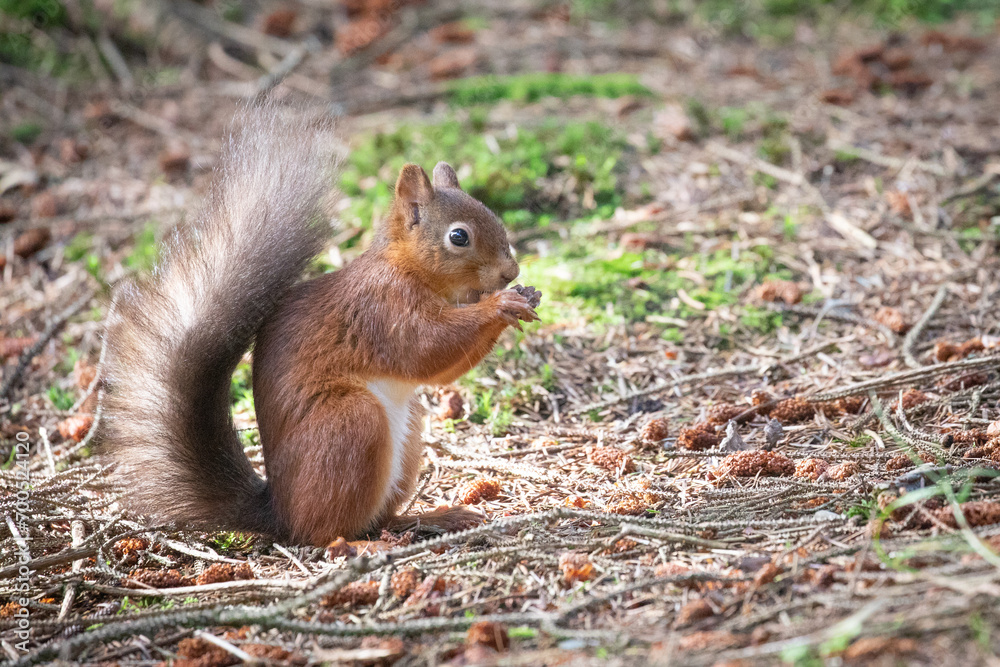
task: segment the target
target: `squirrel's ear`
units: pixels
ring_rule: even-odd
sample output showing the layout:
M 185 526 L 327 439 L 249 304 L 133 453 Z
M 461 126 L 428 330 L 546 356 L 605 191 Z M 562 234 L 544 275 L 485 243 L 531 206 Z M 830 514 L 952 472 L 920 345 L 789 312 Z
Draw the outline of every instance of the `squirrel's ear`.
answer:
M 433 187 L 426 173 L 420 166 L 413 164 L 405 164 L 401 171 L 395 187 L 395 194 L 398 202 L 402 204 L 407 218 L 407 227 L 412 228 L 419 223 L 419 206 L 429 203 L 434 197 Z
M 435 166 L 432 176 L 433 188 L 452 188 L 459 189 L 460 187 L 456 172 L 450 165 L 442 161 Z
M 426 204 L 434 197 L 433 188 L 426 173 L 420 166 L 413 164 L 407 164 L 402 168 L 395 187 L 396 197 L 408 203 Z

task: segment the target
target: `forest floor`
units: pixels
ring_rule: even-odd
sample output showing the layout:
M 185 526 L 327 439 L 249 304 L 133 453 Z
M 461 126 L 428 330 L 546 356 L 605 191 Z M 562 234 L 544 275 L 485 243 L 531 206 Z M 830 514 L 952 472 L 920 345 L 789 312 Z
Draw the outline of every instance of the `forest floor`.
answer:
M 1000 271 L 1000 27 L 981 18 L 930 27 L 905 19 L 888 29 L 863 21 L 750 15 L 737 27 L 672 15 L 580 15 L 592 3 L 455 10 L 356 2 L 334 11 L 311 2 L 231 16 L 188 2 L 89 34 L 71 12 L 48 22 L 0 15 L 5 31 L 26 30 L 17 65 L 0 64 L 0 392 L 0 636 L 5 660 L 135 664 L 464 664 L 995 664 L 1000 647 Z M 283 544 L 256 535 L 180 531 L 123 513 L 99 447 L 98 368 L 109 292 L 116 282 L 155 263 L 157 239 L 199 207 L 227 125 L 240 101 L 278 83 L 271 95 L 338 113 L 345 146 L 340 231 L 311 272 L 335 270 L 364 250 L 402 163 L 451 161 L 467 189 L 504 217 L 520 256 L 523 281 L 544 291 L 540 322 L 503 337 L 496 353 L 454 387 L 426 389 L 425 462 L 412 512 L 464 501 L 485 515 L 482 527 L 455 534 L 387 533 L 325 549 Z M 251 458 L 263 473 L 247 359 L 233 378 L 233 410 Z

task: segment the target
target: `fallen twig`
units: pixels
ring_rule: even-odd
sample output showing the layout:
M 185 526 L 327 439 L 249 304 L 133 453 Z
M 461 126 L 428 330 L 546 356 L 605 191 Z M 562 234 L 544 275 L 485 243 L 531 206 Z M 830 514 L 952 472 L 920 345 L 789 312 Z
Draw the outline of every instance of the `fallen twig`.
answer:
M 69 320 L 87 305 L 96 294 L 96 290 L 90 289 L 84 295 L 60 313 L 49 323 L 33 345 L 21 354 L 15 367 L 0 387 L 0 401 L 8 398 L 11 390 L 20 380 L 22 375 L 31 361 Z

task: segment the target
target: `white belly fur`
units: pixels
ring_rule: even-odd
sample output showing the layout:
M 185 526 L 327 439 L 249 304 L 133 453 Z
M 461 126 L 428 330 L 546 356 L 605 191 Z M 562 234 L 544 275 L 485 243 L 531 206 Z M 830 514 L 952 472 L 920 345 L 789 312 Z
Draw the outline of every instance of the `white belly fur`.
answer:
M 369 381 L 366 386 L 382 405 L 388 420 L 392 453 L 390 475 L 382 500 L 384 502 L 399 489 L 402 478 L 406 442 L 411 418 L 411 402 L 416 386 L 405 382 L 387 379 Z

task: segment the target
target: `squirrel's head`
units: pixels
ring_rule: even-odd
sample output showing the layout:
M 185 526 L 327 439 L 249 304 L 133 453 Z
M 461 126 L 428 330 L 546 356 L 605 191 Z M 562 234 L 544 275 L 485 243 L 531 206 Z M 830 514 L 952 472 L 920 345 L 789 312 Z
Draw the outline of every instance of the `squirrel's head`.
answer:
M 478 301 L 481 296 L 503 289 L 519 275 L 519 268 L 511 250 L 506 231 L 497 217 L 484 205 L 460 189 L 456 173 L 450 165 L 440 161 L 433 170 L 433 181 L 418 165 L 408 164 L 403 167 L 395 187 L 395 198 L 384 229 L 389 248 L 403 266 L 416 273 L 441 296 L 452 303 L 470 303 Z

